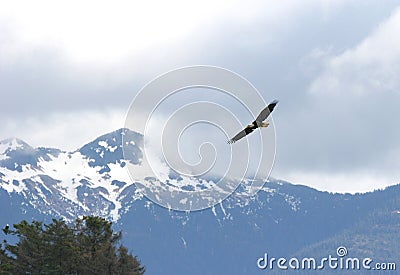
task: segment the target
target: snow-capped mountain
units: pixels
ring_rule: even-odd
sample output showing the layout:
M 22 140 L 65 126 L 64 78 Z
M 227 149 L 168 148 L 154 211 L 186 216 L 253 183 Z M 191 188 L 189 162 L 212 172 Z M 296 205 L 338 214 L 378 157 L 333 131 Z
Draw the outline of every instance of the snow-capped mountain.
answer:
M 72 153 L 52 148 L 33 148 L 23 141 L 16 138 L 0 141 L 0 223 L 16 223 L 24 219 L 48 220 L 62 217 L 70 221 L 81 215 L 100 215 L 114 221 L 117 228 L 123 231 L 124 243 L 136 253 L 147 268 L 149 274 L 254 274 L 261 271 L 256 266 L 256 260 L 267 252 L 271 257 L 290 256 L 300 251 L 307 251 L 307 256 L 312 256 L 313 244 L 320 244 L 317 251 L 334 255 L 337 245 L 345 245 L 350 252 L 357 251 L 360 244 L 347 235 L 365 224 L 378 230 L 381 226 L 372 224 L 377 213 L 385 212 L 385 235 L 389 225 L 395 233 L 400 224 L 396 212 L 399 208 L 400 185 L 365 194 L 333 194 L 273 179 L 266 183 L 261 191 L 251 198 L 247 195 L 246 186 L 242 185 L 226 200 L 212 208 L 189 213 L 168 210 L 153 203 L 141 195 L 126 170 L 127 160 L 142 173 L 143 136 L 127 129 L 121 129 L 99 137 Z M 375 250 L 375 245 L 362 243 L 362 252 L 380 259 L 387 259 Z M 171 173 L 168 179 L 182 181 L 180 177 Z M 122 141 L 128 149 L 123 158 Z M 340 237 L 341 243 L 335 242 L 335 236 L 344 232 Z M 199 185 L 200 179 L 192 184 L 194 188 Z M 371 238 L 375 238 L 379 232 L 375 230 Z M 399 238 L 396 234 L 388 237 L 394 239 Z M 191 187 L 184 181 L 184 188 Z
M 23 141 L 16 138 L 0 141 L 0 187 L 9 193 L 23 198 L 25 204 L 21 207 L 32 207 L 44 214 L 51 214 L 70 220 L 80 215 L 98 215 L 118 221 L 123 213 L 127 211 L 134 201 L 142 199 L 142 195 L 137 189 L 129 175 L 126 168 L 126 161 L 135 166 L 135 170 L 142 178 L 147 180 L 146 173 L 141 165 L 143 154 L 143 136 L 127 129 L 120 129 L 111 133 L 101 136 L 77 150 L 72 152 L 67 152 L 51 148 L 33 148 Z M 206 187 L 212 184 L 212 179 L 203 179 L 199 178 L 191 179 L 186 176 L 179 176 L 171 171 L 167 173 L 167 183 L 179 186 L 185 190 L 193 190 Z M 234 205 L 245 205 L 255 198 L 248 198 L 243 185 L 236 191 Z M 288 204 L 295 212 L 300 201 L 296 198 L 286 194 L 285 199 Z M 277 191 L 266 186 L 263 190 L 273 195 Z M 126 142 L 125 151 L 125 159 L 123 153 L 122 142 Z M 210 210 L 216 214 L 215 207 Z M 148 180 L 154 182 L 154 178 Z
M 131 181 L 124 166 L 126 165 L 122 151 L 122 136 L 125 135 L 130 142 L 127 147 L 129 149 L 128 160 L 135 165 L 140 165 L 142 136 L 126 129 L 122 129 L 102 136 L 73 152 L 66 152 L 51 148 L 33 148 L 23 141 L 16 138 L 0 141 L 0 187 L 9 193 L 23 197 L 26 205 L 37 209 L 41 212 L 56 215 L 69 219 L 73 219 L 78 215 L 85 215 L 90 214 L 108 217 L 115 221 L 119 219 L 124 191 L 132 185 Z M 129 194 L 134 199 L 141 196 L 133 191 Z

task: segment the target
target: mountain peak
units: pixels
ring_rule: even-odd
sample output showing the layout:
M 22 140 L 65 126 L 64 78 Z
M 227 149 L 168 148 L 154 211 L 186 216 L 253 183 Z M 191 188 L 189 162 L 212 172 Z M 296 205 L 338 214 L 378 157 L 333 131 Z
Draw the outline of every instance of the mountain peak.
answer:
M 7 151 L 11 151 L 27 149 L 33 149 L 31 146 L 24 141 L 18 138 L 14 137 L 6 139 L 0 141 L 0 154 L 2 154 L 6 152 Z
M 122 168 L 125 164 L 125 160 L 127 160 L 133 164 L 140 164 L 142 157 L 143 136 L 140 134 L 126 128 L 122 128 L 103 135 L 88 143 L 79 149 L 77 151 L 90 161 L 87 163 L 92 167 L 101 167 L 100 173 L 102 174 L 110 170 L 109 164 L 119 164 Z M 123 153 L 122 143 L 126 141 L 130 142 L 124 145 L 125 153 L 129 152 L 124 158 L 124 151 Z
M 136 165 L 140 164 L 142 158 L 143 136 L 126 128 L 122 128 L 113 132 L 102 135 L 73 152 L 65 152 L 57 149 L 40 147 L 33 148 L 21 140 L 14 138 L 8 139 L 1 142 L 2 153 L 0 155 L 0 196 L 2 189 L 17 196 L 22 196 L 29 201 L 29 205 L 35 208 L 41 208 L 41 212 L 52 211 L 68 219 L 73 219 L 75 213 L 96 213 L 110 217 L 115 221 L 119 218 L 124 196 L 135 191 L 130 178 L 125 169 L 126 161 Z M 124 159 L 124 151 L 129 156 Z
M 22 172 L 25 166 L 31 168 L 38 169 L 38 163 L 40 159 L 48 161 L 51 159 L 50 156 L 57 156 L 61 151 L 57 149 L 47 148 L 42 147 L 36 148 L 32 147 L 24 141 L 20 139 L 13 137 L 0 141 L 0 167 L 4 167 L 11 170 Z

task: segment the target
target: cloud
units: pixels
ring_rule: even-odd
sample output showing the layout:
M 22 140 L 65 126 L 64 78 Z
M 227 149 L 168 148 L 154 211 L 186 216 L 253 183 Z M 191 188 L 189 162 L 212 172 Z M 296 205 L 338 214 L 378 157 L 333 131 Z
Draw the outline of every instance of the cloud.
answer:
M 276 178 L 289 178 L 296 182 L 295 174 L 310 186 L 320 187 L 321 179 L 337 190 L 346 190 L 347 186 L 339 176 L 356 181 L 355 186 L 373 188 L 383 183 L 391 184 L 397 168 L 400 134 L 396 127 L 399 80 L 396 76 L 399 70 L 398 13 L 394 2 L 376 3 L 361 1 L 303 1 L 300 6 L 297 1 L 203 1 L 196 4 L 177 0 L 163 1 L 144 1 L 95 1 L 55 3 L 51 1 L 16 1 L 3 3 L 0 12 L 0 125 L 0 139 L 15 135 L 34 145 L 53 146 L 73 150 L 100 134 L 119 128 L 124 122 L 125 112 L 137 91 L 156 76 L 178 67 L 196 64 L 209 64 L 225 67 L 243 75 L 261 91 L 266 101 L 276 98 L 281 101 L 273 116 L 277 131 L 277 159 L 273 174 Z M 241 122 L 247 123 L 246 113 L 236 113 Z M 379 183 L 360 179 L 362 175 Z
M 338 190 L 355 192 L 369 190 L 386 186 L 400 181 L 398 174 L 398 161 L 400 130 L 396 125 L 396 115 L 400 98 L 400 82 L 398 76 L 400 69 L 400 43 L 396 35 L 400 29 L 400 9 L 395 9 L 392 14 L 356 45 L 336 55 L 331 46 L 325 50 L 313 49 L 306 60 L 314 66 L 307 71 L 307 75 L 317 74 L 310 84 L 302 109 L 291 122 L 304 128 L 294 128 L 295 139 L 285 140 L 289 150 L 284 150 L 282 158 L 286 168 L 281 173 L 291 180 L 304 182 L 315 187 L 331 191 Z
M 305 171 L 295 171 L 287 173 L 280 177 L 280 179 L 286 180 L 292 183 L 310 186 L 319 190 L 335 193 L 339 192 L 342 193 L 360 193 L 369 192 L 375 190 L 382 189 L 398 181 L 399 179 L 395 174 L 389 175 L 385 173 L 374 174 L 366 170 L 361 171 L 353 171 L 350 173 L 335 172 L 331 173 L 322 173 L 315 171 L 303 172 Z
M 0 14 L 0 95 L 7 102 L 0 110 L 0 115 L 13 114 L 17 116 L 35 116 L 49 112 L 78 111 L 89 109 L 118 108 L 126 108 L 138 90 L 149 81 L 158 75 L 175 68 L 194 64 L 208 64 L 224 66 L 229 68 L 236 67 L 236 57 L 232 61 L 229 56 L 232 51 L 254 51 L 254 46 L 267 44 L 279 30 L 274 30 L 279 24 L 280 18 L 289 16 L 298 10 L 294 8 L 292 1 L 283 1 L 278 4 L 270 5 L 258 0 L 240 4 L 229 1 L 206 1 L 196 4 L 175 0 L 169 2 L 159 1 L 138 2 L 134 1 L 117 1 L 112 4 L 107 1 L 88 1 L 84 3 L 73 1 L 56 4 L 52 1 L 20 1 L 3 3 Z M 268 36 L 258 34 L 258 28 L 251 29 L 261 21 L 263 27 L 269 26 Z
M 273 3 L 260 0 L 254 0 L 245 2 L 223 0 L 218 2 L 207 0 L 197 3 L 190 3 L 182 0 L 160 1 L 153 0 L 147 1 L 87 1 L 83 3 L 74 0 L 62 3 L 44 0 L 34 2 L 28 1 L 16 1 L 3 3 L 0 16 L 2 34 L 0 48 L 0 61 L 9 65 L 34 56 L 39 51 L 53 52 L 65 66 L 70 66 L 82 72 L 82 68 L 93 69 L 105 69 L 98 66 L 107 67 L 110 72 L 128 62 L 131 66 L 136 62 L 136 73 L 144 70 L 155 61 L 159 64 L 163 63 L 161 58 L 171 54 L 178 59 L 186 52 L 202 51 L 202 47 L 208 45 L 236 46 L 242 48 L 255 48 L 274 40 L 281 30 L 293 23 L 299 15 L 310 8 L 322 6 L 319 1 L 307 1 L 298 6 L 294 0 L 286 0 Z M 334 9 L 336 4 L 324 5 L 324 10 Z M 260 36 L 260 27 L 267 32 Z M 211 46 L 205 52 L 214 51 Z
M 126 110 L 110 109 L 106 109 L 102 111 L 92 110 L 52 113 L 27 118 L 25 117 L 2 117 L 2 126 L 0 130 L 0 139 L 14 136 L 22 139 L 33 147 L 52 147 L 70 151 L 73 151 L 101 135 L 115 130 L 124 127 L 123 123 L 126 115 Z
M 61 49 L 72 62 L 82 63 L 91 62 L 112 63 L 128 56 L 138 54 L 148 47 L 161 44 L 169 40 L 176 40 L 186 34 L 199 24 L 199 21 L 215 17 L 215 13 L 221 10 L 221 4 L 214 5 L 214 9 L 208 10 L 206 5 L 189 5 L 185 1 L 148 1 L 144 2 L 132 1 L 116 1 L 112 3 L 108 1 L 86 1 L 82 3 L 78 1 L 72 1 L 61 3 L 55 3 L 51 1 L 38 1 L 34 3 L 26 1 L 4 4 L 1 14 L 7 18 L 9 27 L 14 29 L 17 35 L 13 37 L 11 47 L 6 48 L 11 52 L 26 51 L 26 47 L 17 47 L 24 44 L 31 48 L 47 46 Z
M 398 92 L 400 87 L 400 80 L 397 76 L 400 69 L 400 41 L 395 34 L 400 31 L 400 8 L 397 8 L 389 18 L 382 23 L 367 37 L 357 46 L 327 60 L 325 71 L 311 84 L 310 93 L 326 96 L 333 95 L 360 96 L 375 93 L 385 93 Z

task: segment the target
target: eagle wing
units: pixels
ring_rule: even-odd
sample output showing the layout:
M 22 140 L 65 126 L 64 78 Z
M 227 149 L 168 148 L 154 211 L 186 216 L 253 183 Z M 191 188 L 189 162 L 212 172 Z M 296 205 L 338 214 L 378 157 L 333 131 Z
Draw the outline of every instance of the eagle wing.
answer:
M 255 121 L 263 122 L 261 121 L 263 121 L 269 116 L 270 112 L 268 105 L 267 107 L 263 109 L 257 117 Z
M 247 135 L 252 132 L 253 132 L 253 129 L 249 128 L 245 128 L 245 129 L 236 134 L 233 138 L 228 141 L 229 145 L 230 144 L 234 143 Z
M 261 122 L 265 120 L 274 109 L 278 102 L 278 100 L 275 100 L 271 102 L 267 107 L 263 109 L 257 117 L 255 121 Z

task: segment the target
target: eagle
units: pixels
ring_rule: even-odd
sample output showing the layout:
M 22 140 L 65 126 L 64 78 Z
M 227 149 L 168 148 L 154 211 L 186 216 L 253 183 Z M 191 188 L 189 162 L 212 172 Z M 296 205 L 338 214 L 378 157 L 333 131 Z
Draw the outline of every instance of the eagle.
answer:
M 229 145 L 230 144 L 234 143 L 247 135 L 251 133 L 256 129 L 260 127 L 268 127 L 269 123 L 270 122 L 262 122 L 267 119 L 270 114 L 278 103 L 280 101 L 276 100 L 273 100 L 267 107 L 263 109 L 252 124 L 247 125 L 246 128 L 241 131 L 228 141 Z
M 6 224 L 6 226 L 2 229 L 3 231 L 6 235 L 10 232 L 9 225 L 10 224 Z

